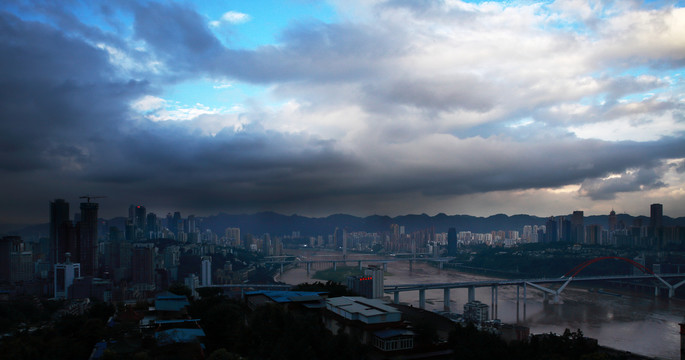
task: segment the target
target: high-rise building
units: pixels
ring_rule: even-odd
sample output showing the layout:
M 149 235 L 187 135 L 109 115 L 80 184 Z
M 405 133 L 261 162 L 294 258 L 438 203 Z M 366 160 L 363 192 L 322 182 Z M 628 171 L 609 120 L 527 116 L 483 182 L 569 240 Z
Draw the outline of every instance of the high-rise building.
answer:
M 7 236 L 0 239 L 0 283 L 6 282 L 10 282 L 11 278 L 11 256 L 13 245 L 13 237 Z
M 148 236 L 146 233 L 146 208 L 141 205 L 137 205 L 134 209 L 134 215 L 133 222 L 135 229 L 135 236 L 136 240 L 148 238 Z
M 557 242 L 559 239 L 559 235 L 557 229 L 557 223 L 554 217 L 552 216 L 551 216 L 546 223 L 546 242 Z
M 64 222 L 69 220 L 69 203 L 62 199 L 56 199 L 50 203 L 50 214 L 49 237 L 48 261 L 49 261 L 51 268 L 58 260 L 58 253 L 64 253 L 65 249 L 60 249 L 59 246 L 60 242 L 59 237 L 59 228 Z
M 169 231 L 174 232 L 175 228 L 173 224 L 174 224 L 174 221 L 173 216 L 171 213 L 167 213 L 166 217 L 166 221 L 165 225 L 166 227 Z
M 616 212 L 612 209 L 609 215 L 608 219 L 609 231 L 615 231 L 616 229 L 617 223 L 617 219 Z
M 170 226 L 170 230 L 174 232 L 177 237 L 177 240 L 181 240 L 179 239 L 179 235 L 183 233 L 183 220 L 180 212 L 176 211 L 173 216 L 173 223 L 171 227 Z
M 592 225 L 588 225 L 586 228 L 585 243 L 594 245 L 598 245 L 602 243 L 601 239 L 602 229 L 601 225 L 594 224 Z
M 342 233 L 342 246 L 343 256 L 344 258 L 347 254 L 347 249 L 348 245 L 347 240 L 347 232 L 345 228 L 343 228 Z
M 68 299 L 70 296 L 70 288 L 74 282 L 74 279 L 81 277 L 80 267 L 80 263 L 72 263 L 70 257 L 70 253 L 66 252 L 65 255 L 65 262 L 61 263 L 55 264 L 54 271 L 55 274 L 54 279 L 54 294 L 56 299 Z
M 146 221 L 146 238 L 151 239 L 155 239 L 160 237 L 159 234 L 159 229 L 157 215 L 151 212 L 147 214 Z
M 189 215 L 188 218 L 188 233 L 194 233 L 198 232 L 197 230 L 196 223 L 196 219 L 194 215 Z
M 240 247 L 241 243 L 240 229 L 238 228 L 226 228 L 225 233 L 227 244 L 228 246 L 239 247 Z
M 384 273 L 382 268 L 378 266 L 373 265 L 369 265 L 365 270 L 364 274 L 371 277 L 373 285 L 372 286 L 372 298 L 376 298 L 381 299 L 384 297 Z
M 155 251 L 155 247 L 153 243 L 135 243 L 133 245 L 131 259 L 131 269 L 133 284 L 154 284 L 154 271 Z
M 448 231 L 447 242 L 448 252 L 448 256 L 456 256 L 457 252 L 457 236 L 456 229 L 454 228 L 449 228 Z
M 585 242 L 584 219 L 584 211 L 573 211 L 571 222 L 571 238 L 572 242 L 576 243 L 581 244 Z
M 98 211 L 98 203 L 87 202 L 80 204 L 81 214 L 81 220 L 78 227 L 79 237 L 79 253 L 80 251 L 79 261 L 81 265 L 82 275 L 87 276 L 96 276 L 98 271 Z
M 663 227 L 663 206 L 662 204 L 654 203 L 656 204 L 651 204 L 650 209 L 650 227 L 654 229 L 660 228 Z
M 211 280 L 212 274 L 212 260 L 211 256 L 203 256 L 201 260 L 202 267 L 201 271 L 202 269 L 201 276 L 202 274 L 201 282 L 203 287 L 211 286 L 212 284 L 212 278 Z
M 340 228 L 336 227 L 333 235 L 335 247 L 337 249 L 341 249 L 343 244 L 343 233 L 342 235 L 343 230 Z

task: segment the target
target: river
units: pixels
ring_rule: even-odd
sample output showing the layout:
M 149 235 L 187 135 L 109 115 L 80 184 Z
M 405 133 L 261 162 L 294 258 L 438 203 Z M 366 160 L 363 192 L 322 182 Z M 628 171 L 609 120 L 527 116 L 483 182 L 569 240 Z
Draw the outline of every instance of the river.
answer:
M 520 288 L 520 305 L 517 313 L 517 290 L 516 286 L 498 288 L 498 318 L 507 323 L 519 323 L 529 327 L 532 334 L 547 333 L 551 332 L 561 334 L 567 328 L 573 330 L 580 329 L 585 336 L 598 339 L 600 345 L 648 356 L 669 359 L 676 359 L 680 357 L 680 346 L 679 323 L 685 319 L 685 301 L 681 299 L 670 299 L 637 292 L 621 292 L 622 296 L 592 292 L 587 289 L 569 286 L 560 294 L 564 304 L 551 304 L 543 303 L 542 293 L 528 286 L 525 314 L 523 304 L 523 288 Z M 450 269 L 440 270 L 425 263 L 414 263 L 412 271 L 407 262 L 390 262 L 388 266 L 388 274 L 384 280 L 386 285 L 396 284 L 454 282 L 492 279 L 488 277 L 460 272 Z M 316 272 L 313 268 L 309 276 L 303 266 L 285 271 L 280 280 L 290 284 L 318 281 L 311 277 Z M 452 289 L 450 295 L 450 307 L 453 312 L 461 313 L 467 298 L 467 289 Z M 443 310 L 443 290 L 428 290 L 426 294 L 426 310 Z M 418 306 L 418 291 L 400 293 L 400 302 Z M 477 288 L 476 299 L 491 306 L 491 288 Z

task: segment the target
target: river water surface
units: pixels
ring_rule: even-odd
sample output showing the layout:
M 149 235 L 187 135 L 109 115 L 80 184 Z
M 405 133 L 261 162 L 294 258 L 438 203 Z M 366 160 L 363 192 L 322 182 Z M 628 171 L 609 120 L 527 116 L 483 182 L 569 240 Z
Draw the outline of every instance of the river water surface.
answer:
M 573 330 L 580 329 L 585 336 L 598 339 L 600 345 L 658 358 L 675 359 L 680 357 L 680 339 L 678 323 L 685 320 L 685 301 L 678 299 L 670 299 L 637 292 L 621 292 L 622 296 L 603 294 L 569 286 L 561 294 L 563 304 L 544 304 L 542 293 L 528 286 L 525 310 L 523 304 L 523 288 L 519 289 L 520 302 L 517 310 L 517 286 L 498 287 L 497 317 L 506 323 L 518 323 L 528 326 L 532 334 L 547 333 L 551 332 L 561 334 L 567 328 Z M 484 276 L 462 273 L 452 269 L 440 270 L 425 263 L 414 263 L 411 271 L 408 262 L 390 262 L 388 266 L 388 274 L 384 279 L 385 285 L 400 284 L 455 282 L 492 279 Z M 304 267 L 286 270 L 280 280 L 290 284 L 318 281 L 312 278 L 315 269 L 308 275 Z M 450 311 L 461 313 L 467 298 L 467 289 L 452 289 L 450 295 Z M 443 290 L 428 290 L 426 294 L 426 310 L 443 310 Z M 477 288 L 476 299 L 491 306 L 492 293 L 490 288 Z M 400 302 L 418 306 L 418 291 L 400 293 Z

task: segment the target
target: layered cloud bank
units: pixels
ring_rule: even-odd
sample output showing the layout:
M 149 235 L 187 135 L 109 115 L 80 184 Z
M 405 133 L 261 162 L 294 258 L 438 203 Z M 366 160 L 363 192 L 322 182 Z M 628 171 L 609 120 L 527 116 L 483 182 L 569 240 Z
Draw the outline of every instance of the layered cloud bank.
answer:
M 682 74 L 685 64 L 685 8 L 675 2 L 581 1 L 478 3 L 447 1 L 332 2 L 328 5 L 334 15 L 324 19 L 297 14 L 273 34 L 273 40 L 255 45 L 245 25 L 270 20 L 237 8 L 206 9 L 182 3 L 119 3 L 65 7 L 43 3 L 8 2 L 0 6 L 0 192 L 5 200 L 0 212 L 5 222 L 44 220 L 49 198 L 62 197 L 73 200 L 86 193 L 108 195 L 101 206 L 106 215 L 123 214 L 129 203 L 144 203 L 154 211 L 180 210 L 200 214 L 270 210 L 315 215 L 348 212 L 359 215 L 436 212 L 488 215 L 498 213 L 565 214 L 576 208 L 602 214 L 614 208 L 637 215 L 647 213 L 650 202 L 661 202 L 670 216 L 685 216 L 685 89 Z

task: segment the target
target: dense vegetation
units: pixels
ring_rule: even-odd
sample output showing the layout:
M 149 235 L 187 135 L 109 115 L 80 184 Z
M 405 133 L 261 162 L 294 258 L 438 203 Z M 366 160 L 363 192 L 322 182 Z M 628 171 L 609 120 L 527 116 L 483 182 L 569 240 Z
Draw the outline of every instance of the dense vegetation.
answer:
M 117 332 L 121 330 L 120 328 L 109 328 L 105 325 L 107 320 L 114 312 L 114 307 L 103 303 L 95 303 L 85 315 L 64 315 L 55 321 L 53 326 L 44 326 L 32 328 L 25 328 L 15 331 L 12 336 L 4 337 L 0 342 L 0 353 L 4 359 L 88 359 L 95 343 L 104 338 L 117 336 Z

